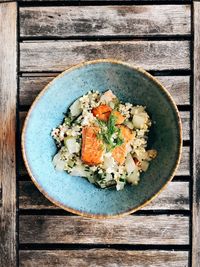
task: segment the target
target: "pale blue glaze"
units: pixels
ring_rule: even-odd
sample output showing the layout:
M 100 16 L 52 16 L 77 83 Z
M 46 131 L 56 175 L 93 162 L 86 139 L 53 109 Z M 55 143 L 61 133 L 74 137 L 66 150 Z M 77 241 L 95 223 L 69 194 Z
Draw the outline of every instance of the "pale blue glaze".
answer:
M 178 123 L 178 116 L 174 107 L 166 93 L 152 80 L 140 72 L 123 65 L 103 62 L 103 63 L 86 65 L 72 71 L 66 73 L 61 77 L 55 80 L 35 104 L 27 123 L 24 134 L 25 140 L 25 152 L 28 164 L 35 181 L 42 190 L 53 200 L 60 203 L 67 208 L 71 208 L 77 211 L 97 215 L 115 215 L 138 207 L 158 192 L 169 179 L 176 165 L 180 146 L 180 131 Z M 152 162 L 148 171 L 142 175 L 141 180 L 138 186 L 126 186 L 124 190 L 118 192 L 113 189 L 102 190 L 96 187 L 83 178 L 79 177 L 72 177 L 65 172 L 59 172 L 55 170 L 52 164 L 52 158 L 56 152 L 56 147 L 54 141 L 50 135 L 52 128 L 56 127 L 63 121 L 63 114 L 67 109 L 76 99 L 85 94 L 90 90 L 97 90 L 102 92 L 110 88 L 123 102 L 129 102 L 135 104 L 141 104 L 146 106 L 148 112 L 155 123 L 152 128 L 150 136 L 150 147 L 154 148 L 158 150 L 158 157 Z

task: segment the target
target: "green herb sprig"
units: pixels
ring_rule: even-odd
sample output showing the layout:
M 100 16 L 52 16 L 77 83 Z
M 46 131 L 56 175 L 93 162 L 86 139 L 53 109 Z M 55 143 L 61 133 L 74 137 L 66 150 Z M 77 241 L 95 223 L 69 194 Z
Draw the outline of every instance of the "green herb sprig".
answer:
M 97 136 L 100 139 L 105 143 L 107 151 L 111 151 L 112 150 L 116 147 L 121 145 L 124 143 L 124 139 L 122 137 L 120 128 L 116 127 L 116 124 L 117 118 L 112 111 L 109 117 L 108 122 L 103 122 L 105 121 L 98 120 L 98 123 L 100 127 L 100 131 Z M 116 137 L 114 139 L 113 136 L 115 133 Z

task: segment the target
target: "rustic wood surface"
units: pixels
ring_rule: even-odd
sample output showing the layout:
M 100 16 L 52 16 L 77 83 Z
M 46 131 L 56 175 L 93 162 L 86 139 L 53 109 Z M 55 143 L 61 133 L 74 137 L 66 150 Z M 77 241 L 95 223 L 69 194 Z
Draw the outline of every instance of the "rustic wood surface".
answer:
M 193 236 L 192 234 L 193 239 L 192 246 L 193 244 L 192 261 L 192 267 L 200 267 L 200 139 L 199 141 L 200 133 L 200 117 L 199 113 L 200 107 L 200 2 L 194 2 L 194 97 L 193 102 L 194 114 L 193 127 Z
M 16 266 L 16 169 L 15 146 L 15 138 L 16 102 L 17 83 L 16 62 L 16 19 L 16 13 L 17 15 L 16 3 L 0 3 L 0 34 L 1 38 L 0 55 L 0 126 L 0 187 L 1 191 L 0 198 L 2 198 L 0 212 L 0 266 Z
M 194 45 L 194 78 L 191 66 L 193 27 L 191 27 L 192 7 L 189 0 L 146 0 L 140 3 L 136 0 L 56 0 L 19 0 L 18 4 L 19 8 L 18 32 L 19 48 L 19 79 L 18 98 L 16 98 L 16 36 L 16 31 L 10 31 L 10 27 L 16 29 L 16 4 L 0 4 L 0 31 L 4 46 L 0 46 L 0 116 L 1 128 L 0 149 L 4 164 L 0 159 L 0 211 L 5 219 L 1 220 L 0 243 L 0 267 L 15 266 L 15 226 L 19 224 L 17 228 L 19 257 L 18 265 L 23 267 L 50 266 L 128 267 L 135 266 L 166 267 L 200 267 L 200 244 L 199 240 L 200 214 L 199 162 L 200 150 L 197 137 L 200 133 L 198 114 L 200 79 L 199 71 L 200 35 L 199 27 L 200 21 L 200 3 L 194 3 L 194 22 L 195 26 Z M 24 118 L 30 105 L 44 86 L 63 70 L 77 63 L 97 58 L 113 58 L 125 61 L 131 64 L 140 66 L 152 72 L 170 92 L 179 108 L 183 125 L 183 134 L 184 144 L 181 162 L 175 178 L 157 198 L 139 212 L 120 219 L 104 220 L 87 219 L 61 210 L 46 199 L 33 184 L 25 169 L 19 148 L 17 152 L 17 179 L 17 205 L 15 195 L 16 178 L 15 145 L 15 123 L 16 101 L 19 109 L 19 131 L 23 124 Z M 193 131 L 190 131 L 191 118 L 194 118 Z M 16 204 L 20 210 L 15 222 Z M 194 79 L 194 101 L 191 84 Z M 8 20 L 2 19 L 2 13 L 7 14 Z M 17 147 L 20 148 L 20 138 L 17 138 Z M 193 163 L 191 155 L 189 151 L 193 151 Z M 2 240 L 6 242 L 6 246 L 2 246 Z M 191 111 L 194 103 L 194 115 Z M 10 6 L 5 11 L 5 6 Z M 1 104 L 6 103 L 6 107 Z
M 186 111 L 181 111 L 180 114 L 181 119 L 182 123 L 183 140 L 185 140 L 185 141 L 190 139 L 190 112 Z M 19 116 L 20 118 L 20 129 L 21 131 L 23 127 L 23 123 L 25 119 L 27 112 L 20 112 Z
M 40 266 L 57 267 L 62 267 L 66 266 L 71 267 L 77 266 L 86 267 L 113 267 L 117 266 L 124 267 L 142 267 L 146 266 L 151 267 L 159 267 L 163 266 L 178 267 L 188 267 L 188 252 L 184 251 L 154 251 L 150 250 L 142 251 L 132 251 L 128 250 L 126 251 L 114 249 L 92 249 L 88 250 L 84 250 L 52 251 L 21 251 L 19 256 L 20 260 L 20 267 L 36 267 Z
M 153 201 L 143 208 L 143 210 L 189 210 L 189 182 L 171 182 L 163 192 L 157 197 Z M 46 199 L 39 191 L 31 181 L 19 181 L 19 208 L 24 210 L 39 209 L 49 209 L 54 210 L 59 208 Z
M 190 77 L 188 76 L 155 76 L 167 89 L 175 100 L 176 104 L 181 105 L 189 105 L 190 103 Z M 20 77 L 20 90 L 19 94 L 20 102 L 21 105 L 30 105 L 38 94 L 54 77 L 58 75 L 58 73 L 54 74 L 46 74 L 46 76 L 39 76 L 35 77 L 31 76 L 26 77 Z
M 190 171 L 190 147 L 186 146 L 187 147 L 183 147 L 182 155 L 181 159 L 180 164 L 176 172 L 176 175 L 179 176 L 189 176 L 191 174 Z M 19 166 L 18 164 L 19 178 L 21 177 L 19 176 L 24 176 L 28 175 L 27 171 L 24 165 L 24 163 L 21 157 L 21 155 L 19 155 Z
M 123 218 L 101 220 L 89 219 L 79 216 L 56 216 L 34 215 L 27 216 L 22 214 L 19 219 L 19 241 L 21 244 L 28 243 L 46 243 L 53 244 L 51 243 L 84 244 L 145 244 L 160 244 L 170 245 L 174 244 L 185 245 L 189 244 L 189 219 L 187 216 L 177 215 L 139 216 L 130 215 Z
M 99 58 L 113 58 L 127 62 L 136 65 L 138 65 L 148 70 L 171 70 L 175 69 L 188 70 L 190 69 L 190 41 L 110 41 L 100 42 L 62 41 L 29 41 L 20 43 L 20 67 L 21 71 L 26 71 L 30 72 L 39 71 L 62 71 L 72 65 L 88 60 Z
M 51 7 L 25 7 L 20 10 L 20 33 L 21 37 L 40 36 L 50 36 L 64 38 L 64 37 L 83 36 L 141 36 L 168 35 L 185 35 L 190 34 L 190 21 L 191 5 L 167 5 L 163 6 L 159 5 L 137 5 L 134 6 L 100 6 L 97 8 L 94 6 L 73 6 Z

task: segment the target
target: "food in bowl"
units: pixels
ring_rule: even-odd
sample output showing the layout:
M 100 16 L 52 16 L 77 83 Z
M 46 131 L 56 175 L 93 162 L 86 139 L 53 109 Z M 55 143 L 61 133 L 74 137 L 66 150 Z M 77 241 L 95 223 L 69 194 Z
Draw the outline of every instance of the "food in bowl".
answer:
M 148 133 L 152 123 L 148 114 L 144 106 L 134 105 L 130 103 L 123 103 L 109 90 L 102 94 L 97 91 L 89 92 L 78 99 L 71 105 L 65 116 L 62 124 L 52 130 L 52 136 L 56 143 L 58 150 L 57 154 L 53 157 L 53 164 L 57 170 L 66 171 L 72 176 L 79 176 L 87 178 L 89 182 L 94 184 L 102 188 L 107 188 L 115 185 L 117 190 L 122 190 L 126 183 L 134 185 L 137 185 L 140 179 L 140 174 L 147 171 L 150 161 L 156 157 L 157 151 L 153 149 L 147 149 Z

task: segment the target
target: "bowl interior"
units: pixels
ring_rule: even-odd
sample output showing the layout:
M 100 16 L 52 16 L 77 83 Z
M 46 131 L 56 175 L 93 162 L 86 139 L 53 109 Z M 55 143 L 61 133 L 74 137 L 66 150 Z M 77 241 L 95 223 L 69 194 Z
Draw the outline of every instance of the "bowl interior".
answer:
M 93 215 L 101 215 L 110 216 L 124 213 L 137 208 L 155 195 L 166 183 L 170 178 L 176 166 L 179 157 L 181 142 L 179 121 L 177 112 L 167 93 L 151 78 L 137 69 L 134 69 L 126 65 L 109 62 L 99 62 L 84 65 L 67 71 L 53 81 L 37 100 L 32 107 L 25 125 L 23 137 L 24 157 L 32 178 L 40 190 L 50 199 L 55 203 L 67 209 L 77 213 L 83 213 L 88 216 Z M 114 189 L 102 190 L 89 183 L 86 179 L 79 177 L 72 177 L 65 172 L 59 172 L 55 170 L 52 164 L 52 158 L 56 152 L 56 147 L 54 141 L 50 135 L 52 128 L 57 127 L 63 120 L 63 115 L 74 100 L 91 90 L 97 90 L 102 92 L 110 88 L 122 101 L 146 106 L 153 122 L 149 136 L 149 147 L 154 148 L 158 151 L 158 155 L 156 159 L 152 161 L 147 172 L 142 174 L 140 183 L 136 186 L 126 186 L 124 190 L 118 192 Z

